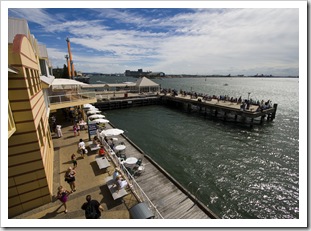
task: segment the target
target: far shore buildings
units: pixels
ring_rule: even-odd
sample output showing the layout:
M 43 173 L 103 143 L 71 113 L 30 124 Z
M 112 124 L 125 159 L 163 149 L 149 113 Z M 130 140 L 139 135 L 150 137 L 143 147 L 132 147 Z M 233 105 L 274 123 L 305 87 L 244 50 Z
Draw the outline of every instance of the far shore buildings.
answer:
M 125 76 L 138 77 L 136 78 L 143 77 L 153 78 L 160 77 L 165 77 L 165 73 L 163 72 L 159 72 L 145 71 L 144 73 L 143 69 L 138 69 L 137 71 L 133 71 L 127 70 L 125 72 Z

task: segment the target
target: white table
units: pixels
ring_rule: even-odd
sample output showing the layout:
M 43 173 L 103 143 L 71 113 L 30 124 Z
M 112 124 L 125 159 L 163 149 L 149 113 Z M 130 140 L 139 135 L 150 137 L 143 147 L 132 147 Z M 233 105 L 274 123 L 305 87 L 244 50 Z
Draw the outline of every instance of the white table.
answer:
M 81 130 L 85 130 L 86 128 L 87 123 L 86 122 L 83 122 L 78 124 L 79 125 Z
M 106 159 L 108 158 L 102 157 L 96 157 L 96 161 L 100 169 L 104 169 L 110 166 L 110 164 L 108 160 Z
M 117 145 L 116 147 L 115 145 L 115 150 L 118 151 L 122 151 L 126 149 L 126 146 L 124 145 Z
M 122 198 L 124 196 L 128 194 L 128 193 L 125 188 L 123 188 L 119 190 L 118 189 L 116 185 L 116 181 L 114 179 L 113 181 L 113 176 L 110 176 L 106 178 L 106 183 L 114 200 L 119 199 L 117 198 Z
M 123 163 L 124 165 L 130 168 L 133 168 L 137 162 L 138 160 L 138 159 L 134 157 L 130 157 L 126 159 Z
M 93 144 L 93 141 L 88 141 L 89 147 L 91 151 L 99 150 L 100 148 L 100 144 Z

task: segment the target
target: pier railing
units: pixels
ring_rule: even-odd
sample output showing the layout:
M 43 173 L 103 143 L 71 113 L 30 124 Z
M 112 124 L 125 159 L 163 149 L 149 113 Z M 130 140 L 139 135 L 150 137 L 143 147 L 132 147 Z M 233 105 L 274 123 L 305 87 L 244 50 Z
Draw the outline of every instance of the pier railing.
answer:
M 148 197 L 143 190 L 135 180 L 133 175 L 129 172 L 123 164 L 120 164 L 120 168 L 125 174 L 127 176 L 128 180 L 132 186 L 132 188 L 135 192 L 137 197 L 139 197 L 140 201 L 143 202 L 147 203 L 148 207 L 153 213 L 155 216 L 155 218 L 161 219 L 165 219 L 157 209 L 156 207 L 151 201 Z
M 125 167 L 122 163 L 122 159 L 119 159 L 116 154 L 110 147 L 107 142 L 103 139 L 102 138 L 101 143 L 108 152 L 110 158 L 116 167 L 119 167 L 124 176 L 126 177 L 128 182 L 131 184 L 131 188 L 134 194 L 140 202 L 144 202 L 147 203 L 149 209 L 152 211 L 156 218 L 160 219 L 164 219 L 164 218 L 153 203 L 151 201 L 140 186 L 139 185 L 134 178 L 134 177 Z
M 84 100 L 92 99 L 96 99 L 96 93 L 94 92 L 83 92 L 81 93 L 63 94 L 58 95 L 54 95 L 48 96 L 49 101 L 49 105 L 58 104 L 64 103 L 73 102 Z

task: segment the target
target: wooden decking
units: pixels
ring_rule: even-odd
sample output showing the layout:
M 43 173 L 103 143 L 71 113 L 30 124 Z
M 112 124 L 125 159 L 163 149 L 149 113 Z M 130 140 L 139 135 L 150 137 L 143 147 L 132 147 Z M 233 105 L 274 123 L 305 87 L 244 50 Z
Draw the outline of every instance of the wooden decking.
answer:
M 185 109 L 189 112 L 193 111 L 197 111 L 202 114 L 222 119 L 225 121 L 232 121 L 236 122 L 239 121 L 244 124 L 249 123 L 251 126 L 256 123 L 262 124 L 265 118 L 272 121 L 275 117 L 277 109 L 277 104 L 274 104 L 273 107 L 266 109 L 257 111 L 259 105 L 250 105 L 249 109 L 245 110 L 240 109 L 241 104 L 233 102 L 213 99 L 209 100 L 204 100 L 203 97 L 191 98 L 189 95 L 185 96 L 181 95 L 173 96 L 169 94 L 139 94 L 129 93 L 126 97 L 122 93 L 105 93 L 105 100 L 99 99 L 100 93 L 97 93 L 98 102 L 94 105 L 102 111 L 107 110 L 120 109 L 143 106 L 159 104 Z
M 176 219 L 203 219 L 218 218 L 217 216 L 200 202 L 195 200 L 194 196 L 192 195 L 177 182 L 163 169 L 159 166 L 148 156 L 143 153 L 129 138 L 124 135 L 119 135 L 117 143 L 123 142 L 126 146 L 125 152 L 127 157 L 131 157 L 142 158 L 145 169 L 141 174 L 134 177 L 134 179 L 138 184 L 140 186 L 135 188 L 135 182 L 132 182 L 137 195 L 145 201 L 146 201 L 144 194 L 139 191 L 139 187 L 142 189 L 152 203 L 161 215 L 155 213 L 155 218 Z

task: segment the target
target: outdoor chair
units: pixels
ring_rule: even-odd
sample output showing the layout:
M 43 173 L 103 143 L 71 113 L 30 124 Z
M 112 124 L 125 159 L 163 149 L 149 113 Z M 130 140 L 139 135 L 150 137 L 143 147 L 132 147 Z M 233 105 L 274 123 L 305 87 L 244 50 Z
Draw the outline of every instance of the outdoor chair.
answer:
M 133 174 L 132 174 L 133 176 L 138 175 L 140 175 L 145 169 L 145 167 L 142 163 L 142 158 L 139 158 L 135 165 L 135 167 L 133 169 Z
M 119 157 L 125 161 L 127 159 L 126 154 L 122 153 L 118 153 L 118 157 Z
M 143 173 L 145 169 L 145 167 L 146 166 L 142 165 L 140 166 L 136 169 L 132 175 L 135 176 L 139 175 Z

